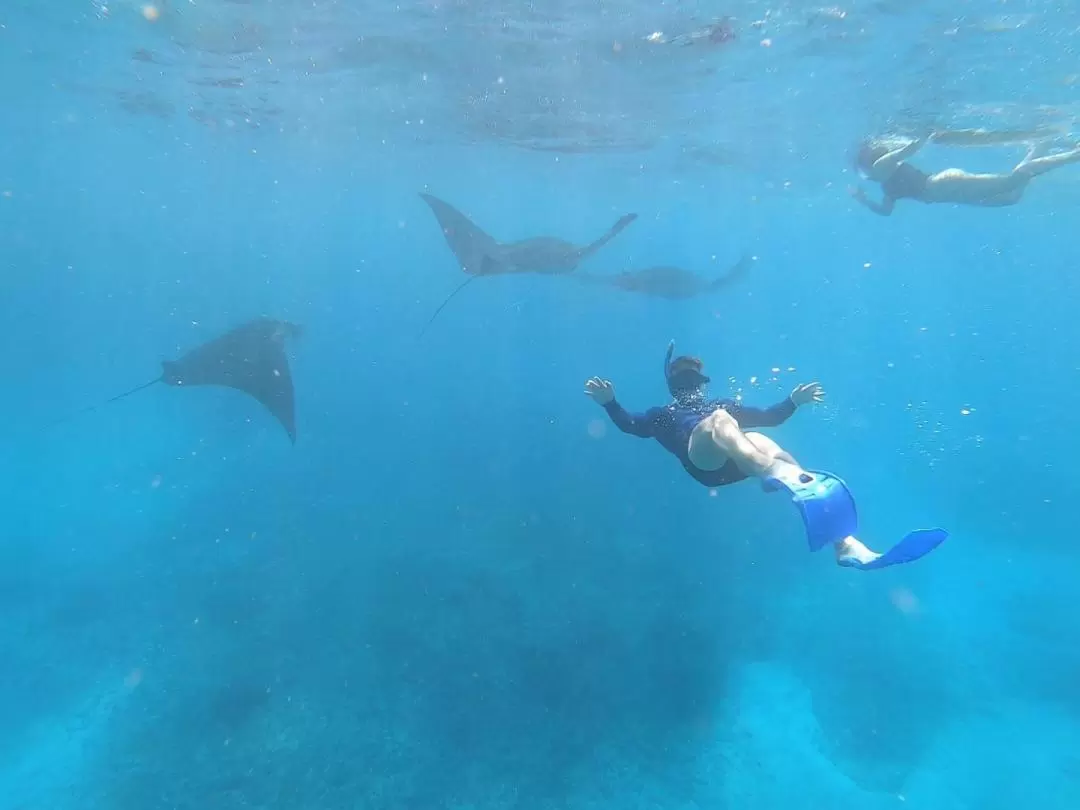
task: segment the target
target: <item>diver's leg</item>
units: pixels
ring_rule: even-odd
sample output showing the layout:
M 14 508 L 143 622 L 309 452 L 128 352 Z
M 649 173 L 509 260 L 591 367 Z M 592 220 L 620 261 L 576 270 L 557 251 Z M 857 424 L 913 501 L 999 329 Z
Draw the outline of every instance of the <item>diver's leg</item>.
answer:
M 756 432 L 743 433 L 737 424 L 736 420 L 724 411 L 719 411 L 708 418 L 710 422 L 709 429 L 715 443 L 724 449 L 727 456 L 747 475 L 765 478 L 775 474 L 787 475 L 805 472 L 790 453 L 784 450 L 771 438 Z M 842 565 L 853 560 L 865 565 L 883 556 L 868 548 L 854 536 L 848 536 L 834 543 L 837 564 Z M 783 469 L 791 466 L 795 469 Z
M 746 432 L 745 435 L 760 451 L 772 456 L 776 460 L 801 468 L 799 464 L 793 456 L 787 451 L 782 448 L 771 438 L 763 434 L 756 432 Z
M 797 461 L 790 453 L 779 446 L 774 440 L 769 437 L 757 432 L 747 432 L 743 435 L 761 452 L 772 458 L 774 465 L 778 462 L 796 467 L 799 471 L 803 470 Z
M 762 452 L 742 431 L 734 418 L 725 410 L 719 409 L 701 421 L 690 435 L 688 450 L 689 460 L 701 470 L 717 470 L 729 461 L 733 461 L 743 473 L 749 476 L 763 477 L 775 462 L 775 457 L 767 449 Z
M 882 556 L 880 553 L 874 552 L 853 536 L 849 536 L 833 544 L 838 565 L 844 565 L 845 561 L 854 560 L 864 565 L 872 562 Z
M 702 471 L 717 471 L 727 464 L 729 457 L 726 449 L 715 441 L 713 435 L 713 422 L 718 418 L 724 418 L 716 412 L 705 417 L 694 427 L 688 440 L 687 454 L 689 460 L 693 466 Z
M 791 454 L 784 450 L 771 438 L 755 432 L 749 432 L 744 435 L 763 453 L 774 459 L 771 469 L 772 473 L 798 474 L 804 471 Z M 838 565 L 843 565 L 853 560 L 865 565 L 879 558 L 880 554 L 868 548 L 854 536 L 849 536 L 833 544 Z M 790 465 L 796 469 L 783 470 L 784 465 Z
M 728 456 L 745 475 L 765 478 L 777 463 L 777 454 L 782 451 L 775 443 L 758 433 L 757 438 L 767 440 L 759 444 L 742 431 L 736 420 L 724 411 L 725 418 L 718 418 L 713 422 L 712 431 L 714 441 L 725 450 Z

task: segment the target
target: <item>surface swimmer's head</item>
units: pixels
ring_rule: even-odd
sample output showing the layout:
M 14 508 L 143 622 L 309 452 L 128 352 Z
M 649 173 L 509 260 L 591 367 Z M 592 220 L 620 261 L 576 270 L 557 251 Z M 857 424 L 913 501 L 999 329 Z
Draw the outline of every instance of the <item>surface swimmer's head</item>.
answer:
M 875 162 L 890 151 L 889 147 L 880 141 L 875 139 L 869 139 L 861 143 L 858 148 L 855 157 L 856 168 L 860 171 L 864 173 L 868 172 L 873 166 Z
M 690 395 L 697 393 L 710 382 L 710 378 L 703 374 L 703 363 L 700 358 L 688 356 L 679 356 L 670 361 L 667 372 L 667 382 L 670 393 L 676 397 Z

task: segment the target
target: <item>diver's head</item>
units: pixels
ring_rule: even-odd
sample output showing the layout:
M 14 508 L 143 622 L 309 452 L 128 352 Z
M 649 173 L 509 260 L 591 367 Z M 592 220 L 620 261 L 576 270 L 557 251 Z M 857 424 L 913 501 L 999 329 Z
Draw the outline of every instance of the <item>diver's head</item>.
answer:
M 710 382 L 710 378 L 703 373 L 703 363 L 700 358 L 689 356 L 680 356 L 672 359 L 673 344 L 670 344 L 665 361 L 665 375 L 669 391 L 676 400 L 683 400 L 704 397 L 706 385 Z

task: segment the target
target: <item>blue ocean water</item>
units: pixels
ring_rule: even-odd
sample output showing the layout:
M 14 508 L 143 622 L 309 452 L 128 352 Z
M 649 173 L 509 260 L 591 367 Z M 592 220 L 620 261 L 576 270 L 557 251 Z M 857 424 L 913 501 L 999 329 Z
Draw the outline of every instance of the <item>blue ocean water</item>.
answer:
M 901 203 L 890 219 L 875 217 L 850 199 L 852 146 L 868 134 L 971 128 L 1048 130 L 1059 148 L 1074 142 L 1080 9 L 1047 2 L 704 3 L 211 0 L 159 3 L 7 0 L 0 7 L 0 309 L 5 327 L 0 563 L 0 809 L 465 808 L 982 810 L 1080 807 L 1080 640 L 1074 519 L 1078 345 L 1075 222 L 1080 166 L 1036 178 L 1018 206 L 994 209 Z M 670 340 L 706 361 L 716 393 L 768 406 L 799 382 L 822 381 L 828 398 L 770 433 L 803 462 L 841 473 L 856 492 L 867 542 L 882 548 L 916 526 L 945 525 L 952 537 L 926 560 L 882 572 L 850 572 L 807 550 L 796 512 L 750 483 L 708 491 L 654 444 L 620 434 L 580 390 L 593 374 L 614 380 L 620 401 L 636 411 L 667 401 L 660 363 Z M 419 192 L 446 199 L 503 242 L 548 234 L 584 245 L 629 211 L 639 218 L 578 271 L 601 275 L 666 264 L 717 277 L 745 255 L 756 259 L 748 275 L 710 294 L 676 302 L 541 274 L 476 278 L 421 336 L 429 316 L 465 277 Z M 78 412 L 157 376 L 160 363 L 259 315 L 304 325 L 288 349 L 296 390 L 297 444 L 256 403 L 230 390 L 153 388 L 86 414 Z M 1023 143 L 991 148 L 926 147 L 915 162 L 928 167 L 1007 172 L 1027 149 Z M 693 37 L 724 16 L 735 39 Z

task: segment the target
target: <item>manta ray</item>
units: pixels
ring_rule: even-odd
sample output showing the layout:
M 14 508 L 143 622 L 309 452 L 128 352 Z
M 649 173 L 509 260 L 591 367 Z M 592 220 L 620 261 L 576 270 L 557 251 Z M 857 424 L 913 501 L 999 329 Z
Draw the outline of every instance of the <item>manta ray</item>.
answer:
M 720 278 L 706 279 L 694 273 L 675 266 L 657 266 L 607 275 L 579 273 L 574 277 L 583 283 L 605 286 L 658 298 L 673 300 L 685 300 L 709 293 L 733 283 L 745 275 L 754 261 L 751 257 L 745 256 Z
M 294 390 L 285 345 L 285 338 L 299 336 L 303 329 L 296 324 L 267 318 L 258 318 L 237 327 L 193 349 L 176 359 L 162 361 L 162 374 L 156 378 L 108 400 L 105 404 L 117 401 L 159 383 L 175 387 L 222 386 L 243 392 L 262 403 L 284 428 L 292 442 L 296 441 Z M 93 406 L 85 411 L 97 409 Z
M 464 273 L 470 276 L 454 290 L 435 311 L 424 328 L 426 330 L 446 305 L 474 279 L 483 276 L 531 273 L 535 274 L 560 275 L 572 273 L 582 261 L 604 246 L 637 218 L 637 214 L 625 214 L 600 238 L 584 246 L 579 246 L 557 238 L 544 236 L 506 243 L 498 242 L 451 205 L 431 195 L 420 193 L 421 198 L 429 205 L 442 229 L 444 237 Z

